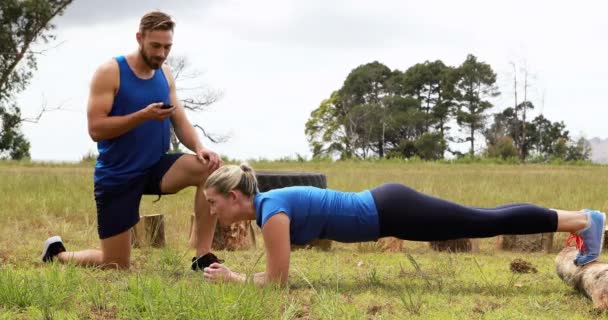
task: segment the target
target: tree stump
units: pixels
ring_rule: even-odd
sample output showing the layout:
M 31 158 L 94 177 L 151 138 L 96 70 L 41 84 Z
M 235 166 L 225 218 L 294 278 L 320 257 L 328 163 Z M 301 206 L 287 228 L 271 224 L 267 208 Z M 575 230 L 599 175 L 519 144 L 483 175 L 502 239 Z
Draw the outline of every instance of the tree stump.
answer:
M 218 223 L 216 226 L 212 245 L 212 249 L 217 250 L 230 250 L 228 251 L 241 250 L 255 248 L 256 244 L 255 235 L 251 221 L 241 221 L 232 224 L 227 227 L 223 227 Z M 190 221 L 190 244 L 194 246 L 194 239 L 196 239 L 195 231 L 195 217 L 192 213 Z
M 377 240 L 376 244 L 379 250 L 383 252 L 401 252 L 403 247 L 403 240 L 393 237 L 384 237 L 386 238 L 381 238 Z
M 580 267 L 573 264 L 573 261 L 578 251 L 572 247 L 566 247 L 555 258 L 556 271 L 559 277 L 565 282 L 592 300 L 596 308 L 603 310 L 608 310 L 608 264 L 596 261 Z
M 149 246 L 157 248 L 164 247 L 166 243 L 165 240 L 165 231 L 164 216 L 161 214 L 157 214 L 153 215 L 148 215 L 140 216 L 140 220 L 131 230 L 131 243 L 134 248 L 147 247 Z
M 430 246 L 433 250 L 437 251 L 460 252 L 479 252 L 479 239 L 453 239 L 455 240 L 435 241 L 430 242 Z
M 538 234 L 516 235 L 502 235 L 497 237 L 497 248 L 501 250 L 512 251 L 535 252 L 543 252 L 550 253 L 553 248 L 553 243 L 554 233 L 540 233 Z

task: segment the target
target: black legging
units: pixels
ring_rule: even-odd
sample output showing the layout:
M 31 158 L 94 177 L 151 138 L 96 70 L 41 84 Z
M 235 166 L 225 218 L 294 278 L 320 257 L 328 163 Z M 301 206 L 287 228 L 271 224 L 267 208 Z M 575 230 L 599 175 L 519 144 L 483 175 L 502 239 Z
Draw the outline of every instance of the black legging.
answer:
M 514 204 L 492 208 L 476 208 L 464 206 L 423 194 L 401 184 L 393 183 L 386 183 L 371 190 L 379 214 L 380 237 L 393 236 L 404 240 L 423 241 L 433 241 L 463 238 L 477 238 L 490 237 L 503 234 L 525 234 L 549 232 L 555 232 L 557 228 L 557 213 L 549 209 L 529 204 Z

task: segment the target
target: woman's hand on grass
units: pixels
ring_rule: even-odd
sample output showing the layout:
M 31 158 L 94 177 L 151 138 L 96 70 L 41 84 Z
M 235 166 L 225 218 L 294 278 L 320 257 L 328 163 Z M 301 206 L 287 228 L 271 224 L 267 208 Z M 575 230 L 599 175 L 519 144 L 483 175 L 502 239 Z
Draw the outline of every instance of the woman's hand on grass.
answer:
M 204 268 L 204 278 L 211 281 L 216 282 L 227 282 L 234 281 L 234 273 L 227 267 L 219 263 L 213 263 L 208 267 Z

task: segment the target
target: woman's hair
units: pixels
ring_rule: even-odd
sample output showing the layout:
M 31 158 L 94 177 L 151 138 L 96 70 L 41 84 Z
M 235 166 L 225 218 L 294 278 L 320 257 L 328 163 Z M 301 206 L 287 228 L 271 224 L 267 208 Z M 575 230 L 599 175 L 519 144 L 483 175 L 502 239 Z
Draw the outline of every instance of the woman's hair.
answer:
M 173 31 L 175 24 L 171 17 L 168 14 L 158 11 L 147 12 L 141 19 L 140 22 L 139 31 L 144 35 L 149 31 L 159 30 L 166 31 Z
M 247 196 L 252 196 L 259 193 L 257 179 L 254 171 L 247 163 L 243 163 L 238 166 L 236 165 L 224 165 L 211 174 L 206 181 L 204 188 L 215 188 L 217 192 L 223 195 L 227 195 L 232 190 L 238 190 Z

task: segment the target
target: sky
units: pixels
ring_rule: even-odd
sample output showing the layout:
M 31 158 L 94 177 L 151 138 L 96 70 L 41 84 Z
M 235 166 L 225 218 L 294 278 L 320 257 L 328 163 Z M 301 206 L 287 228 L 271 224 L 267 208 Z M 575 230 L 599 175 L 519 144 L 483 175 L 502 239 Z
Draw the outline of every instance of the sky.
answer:
M 497 74 L 501 96 L 493 100 L 496 112 L 513 105 L 513 62 L 517 67 L 519 81 L 523 80 L 520 68 L 526 66 L 529 74 L 528 98 L 537 106 L 531 116 L 541 114 L 553 121 L 563 121 L 574 136 L 607 138 L 608 64 L 608 46 L 605 39 L 608 22 L 604 15 L 608 6 L 601 1 L 481 1 L 300 0 L 231 0 L 117 1 L 75 0 L 62 17 L 55 18 L 57 41 L 35 47 L 46 51 L 38 57 L 38 69 L 28 88 L 16 97 L 25 117 L 35 117 L 43 107 L 60 110 L 46 112 L 38 123 L 25 123 L 22 130 L 31 143 L 32 160 L 51 161 L 78 161 L 87 153 L 96 152 L 96 144 L 87 136 L 86 111 L 90 79 L 98 66 L 116 56 L 130 53 L 137 49 L 135 37 L 141 16 L 151 10 L 161 10 L 170 14 L 176 22 L 172 55 L 187 57 L 191 69 L 202 72 L 197 83 L 222 93 L 221 99 L 203 113 L 188 113 L 190 121 L 200 125 L 213 134 L 230 136 L 228 143 L 214 144 L 201 138 L 204 145 L 231 159 L 272 159 L 311 155 L 304 131 L 311 112 L 335 90 L 340 88 L 350 71 L 360 65 L 377 60 L 392 69 L 404 71 L 415 64 L 438 59 L 451 66 L 459 66 L 470 53 L 491 66 Z M 520 100 L 524 90 L 520 88 L 518 93 Z M 187 92 L 177 93 L 184 98 Z

